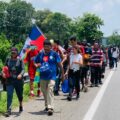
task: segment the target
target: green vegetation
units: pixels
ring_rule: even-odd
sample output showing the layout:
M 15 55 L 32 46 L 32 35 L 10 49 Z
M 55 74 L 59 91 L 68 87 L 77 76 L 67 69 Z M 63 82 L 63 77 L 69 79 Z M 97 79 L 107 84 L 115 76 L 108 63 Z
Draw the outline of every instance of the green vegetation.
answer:
M 6 99 L 6 92 L 2 92 L 1 94 L 0 105 L 0 113 L 2 113 L 6 112 L 6 102 L 7 104 Z M 24 102 L 28 101 L 29 99 L 29 95 L 28 97 L 29 91 L 29 84 L 25 84 L 24 87 L 24 95 L 23 99 L 24 97 Z M 12 109 L 18 106 L 19 104 L 18 105 L 18 101 L 15 91 L 14 94 L 13 100 Z M 37 88 L 37 84 L 35 84 L 35 88 Z M 36 93 L 36 90 L 35 91 Z
M 109 37 L 108 36 L 109 44 L 113 45 L 117 45 L 120 46 L 120 35 L 116 32 L 114 33 Z
M 104 24 L 100 17 L 98 16 L 90 13 L 86 13 L 82 16 L 78 16 L 78 17 L 73 19 L 62 13 L 57 12 L 53 12 L 47 9 L 43 10 L 35 10 L 35 9 L 32 5 L 32 4 L 22 0 L 11 0 L 9 3 L 4 1 L 5 2 L 0 1 L 0 57 L 0 71 L 5 61 L 5 59 L 9 54 L 10 49 L 12 46 L 16 46 L 19 50 L 21 50 L 30 31 L 33 25 L 34 20 L 37 25 L 43 32 L 48 39 L 57 39 L 61 41 L 61 43 L 63 43 L 72 35 L 76 35 L 79 41 L 81 41 L 84 39 L 88 40 L 88 42 L 92 43 L 96 39 L 100 40 L 103 35 L 103 34 L 100 29 L 100 27 Z

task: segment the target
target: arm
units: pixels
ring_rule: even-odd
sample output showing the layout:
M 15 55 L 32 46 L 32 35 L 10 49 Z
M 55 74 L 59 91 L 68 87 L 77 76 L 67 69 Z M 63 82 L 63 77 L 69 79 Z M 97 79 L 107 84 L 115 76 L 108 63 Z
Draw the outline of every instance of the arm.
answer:
M 67 59 L 67 55 L 63 54 L 62 56 L 62 60 L 61 64 L 63 65 L 63 64 Z
M 22 69 L 20 74 L 23 76 L 25 72 L 24 67 L 25 69 L 23 61 L 21 59 L 21 67 Z
M 19 80 L 21 80 L 25 72 L 24 68 L 24 64 L 22 60 L 20 60 L 21 70 L 21 71 L 17 78 Z
M 60 57 L 56 52 L 55 54 L 56 58 L 55 56 L 56 60 L 56 61 L 61 71 L 62 79 L 63 82 L 64 78 L 64 71 L 61 61 Z
M 37 68 L 41 66 L 40 59 L 40 54 L 41 56 L 40 52 L 35 58 L 34 63 L 35 67 Z
M 58 65 L 61 71 L 62 79 L 63 82 L 64 80 L 64 70 L 62 66 L 61 62 L 59 62 Z

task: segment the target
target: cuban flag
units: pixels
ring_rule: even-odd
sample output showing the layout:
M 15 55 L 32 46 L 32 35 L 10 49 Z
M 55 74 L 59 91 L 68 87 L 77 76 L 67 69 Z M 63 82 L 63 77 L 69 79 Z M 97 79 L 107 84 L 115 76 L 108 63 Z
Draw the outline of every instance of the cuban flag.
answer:
M 27 53 L 27 51 L 31 50 L 30 49 L 30 46 L 31 44 L 36 46 L 39 51 L 43 48 L 43 45 L 44 41 L 46 38 L 43 34 L 41 30 L 35 25 L 34 27 L 33 25 L 31 32 L 26 40 L 22 50 L 21 49 L 20 58 L 24 59 Z

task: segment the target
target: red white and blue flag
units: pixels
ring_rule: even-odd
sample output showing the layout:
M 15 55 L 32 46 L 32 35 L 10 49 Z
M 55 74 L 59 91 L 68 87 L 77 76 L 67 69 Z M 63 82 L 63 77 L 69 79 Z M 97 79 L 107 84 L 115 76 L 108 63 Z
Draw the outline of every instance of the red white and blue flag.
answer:
M 39 51 L 43 48 L 43 43 L 46 38 L 43 34 L 41 30 L 36 26 L 33 26 L 31 32 L 26 40 L 22 50 L 21 51 L 20 56 L 23 60 L 24 59 L 26 55 L 24 54 L 28 54 L 25 52 L 30 50 L 27 49 L 29 48 L 31 44 L 36 46 Z

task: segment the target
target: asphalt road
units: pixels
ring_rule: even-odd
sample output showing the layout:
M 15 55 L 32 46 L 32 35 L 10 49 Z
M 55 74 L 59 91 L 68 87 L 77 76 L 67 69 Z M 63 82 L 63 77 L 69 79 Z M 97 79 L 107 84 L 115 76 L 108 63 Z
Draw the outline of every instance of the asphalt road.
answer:
M 61 92 L 60 95 L 61 96 L 55 97 L 55 110 L 54 115 L 49 117 L 46 113 L 43 112 L 44 106 L 44 104 L 43 97 L 33 99 L 28 101 L 30 102 L 24 103 L 24 112 L 20 114 L 18 112 L 18 108 L 14 109 L 11 117 L 7 118 L 3 117 L 4 116 L 0 117 L 0 120 L 120 120 L 120 96 L 120 72 L 120 65 L 117 70 L 111 70 L 107 69 L 106 76 L 104 80 L 103 79 L 104 84 L 98 88 L 97 87 L 91 88 L 89 88 L 89 90 L 87 93 L 81 92 L 80 98 L 79 100 L 75 100 L 75 99 L 70 102 L 69 103 L 66 99 L 66 95 Z
M 93 116 L 93 120 L 120 120 L 120 65 L 119 68 L 116 70 L 114 72 L 113 76 L 112 76 L 108 86 L 101 101 L 99 106 L 96 112 L 94 118 Z

